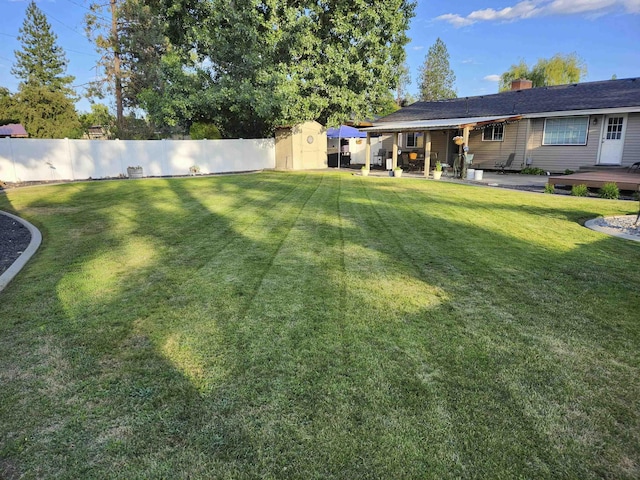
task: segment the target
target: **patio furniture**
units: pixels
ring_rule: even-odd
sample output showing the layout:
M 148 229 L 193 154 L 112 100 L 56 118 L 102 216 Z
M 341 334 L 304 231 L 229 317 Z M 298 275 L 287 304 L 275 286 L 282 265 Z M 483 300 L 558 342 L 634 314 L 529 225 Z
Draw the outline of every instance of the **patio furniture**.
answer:
M 510 168 L 515 158 L 515 153 L 511 153 L 508 158 L 506 162 L 497 162 L 495 163 L 495 167 L 500 169 L 501 170 L 497 173 L 500 174 L 506 174 L 506 168 Z
M 374 162 L 376 165 L 383 166 L 383 163 L 386 158 L 387 153 L 385 149 L 379 149 L 377 154 L 375 155 L 374 156 Z
M 629 167 L 628 168 L 628 172 L 631 173 L 640 173 L 640 162 L 635 162 Z

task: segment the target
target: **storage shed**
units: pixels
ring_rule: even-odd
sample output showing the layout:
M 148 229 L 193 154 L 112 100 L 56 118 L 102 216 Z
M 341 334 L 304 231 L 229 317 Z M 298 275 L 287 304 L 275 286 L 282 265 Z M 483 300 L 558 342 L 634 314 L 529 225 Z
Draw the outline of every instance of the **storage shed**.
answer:
M 309 121 L 294 126 L 278 128 L 275 134 L 276 164 L 276 169 L 281 170 L 292 170 L 321 169 L 327 167 L 327 141 L 326 128 L 319 123 L 314 121 Z

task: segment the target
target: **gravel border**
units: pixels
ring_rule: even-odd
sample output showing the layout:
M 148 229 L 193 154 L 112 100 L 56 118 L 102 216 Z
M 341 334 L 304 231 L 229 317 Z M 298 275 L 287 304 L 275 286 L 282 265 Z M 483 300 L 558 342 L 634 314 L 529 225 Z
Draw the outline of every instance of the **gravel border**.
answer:
M 35 253 L 39 247 L 42 241 L 42 237 L 41 233 L 37 228 L 27 221 L 8 212 L 0 211 L 0 215 L 5 215 L 19 222 L 28 229 L 31 235 L 30 243 L 20 256 L 13 262 L 11 266 L 0 275 L 0 293 L 26 264 L 28 261 Z
M 637 213 L 633 215 L 606 217 L 601 217 L 584 222 L 586 227 L 596 231 L 613 236 L 633 241 L 640 242 L 640 221 L 636 226 L 634 223 L 637 217 Z

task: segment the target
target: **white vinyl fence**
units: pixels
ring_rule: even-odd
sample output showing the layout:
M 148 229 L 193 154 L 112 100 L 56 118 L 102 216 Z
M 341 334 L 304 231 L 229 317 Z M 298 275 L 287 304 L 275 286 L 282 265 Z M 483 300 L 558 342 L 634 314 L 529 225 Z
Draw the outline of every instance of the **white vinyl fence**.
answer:
M 116 177 L 126 175 L 128 166 L 142 166 L 144 176 L 165 176 L 188 175 L 190 166 L 198 166 L 202 174 L 239 172 L 275 168 L 275 139 L 227 140 L 81 140 L 59 139 L 53 140 L 0 138 L 0 180 L 10 182 L 95 179 Z

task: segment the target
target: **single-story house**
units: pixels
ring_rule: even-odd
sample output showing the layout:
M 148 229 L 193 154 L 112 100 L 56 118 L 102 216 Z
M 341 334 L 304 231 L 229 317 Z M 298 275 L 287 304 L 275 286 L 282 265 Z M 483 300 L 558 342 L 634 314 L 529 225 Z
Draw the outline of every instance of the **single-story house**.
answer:
M 0 125 L 0 138 L 28 138 L 28 134 L 26 130 L 23 125 L 19 124 L 8 124 L 4 125 Z
M 383 149 L 392 160 L 394 167 L 405 162 L 407 153 L 417 153 L 427 175 L 435 161 L 452 164 L 461 148 L 453 142 L 453 137 L 462 137 L 473 157 L 474 168 L 495 169 L 498 163 L 506 164 L 508 169 L 517 171 L 529 165 L 553 172 L 563 172 L 589 166 L 627 167 L 640 160 L 640 78 L 623 79 L 534 88 L 529 80 L 515 80 L 511 90 L 495 94 L 427 102 L 418 102 L 379 119 L 371 127 L 360 129 L 370 134 L 382 134 L 388 136 Z M 369 150 L 366 159 L 374 158 L 380 153 Z

